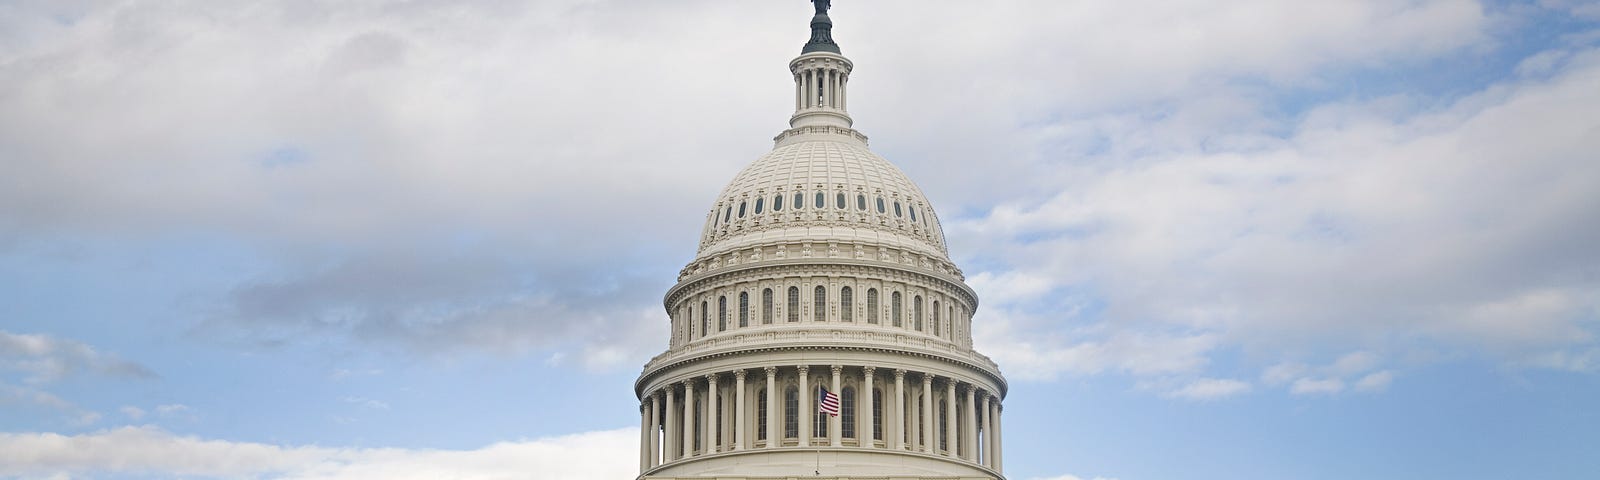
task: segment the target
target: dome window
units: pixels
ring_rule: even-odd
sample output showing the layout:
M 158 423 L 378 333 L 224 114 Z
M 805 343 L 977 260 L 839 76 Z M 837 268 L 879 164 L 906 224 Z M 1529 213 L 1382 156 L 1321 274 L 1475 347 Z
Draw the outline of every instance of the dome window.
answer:
M 723 221 L 725 223 L 731 221 L 732 212 L 732 208 L 731 204 L 727 209 Z
M 882 197 L 877 197 L 876 202 L 877 211 L 880 215 L 886 213 L 885 203 Z
M 782 194 L 780 194 L 774 197 L 773 212 L 782 211 L 783 207 L 783 200 L 784 198 Z
M 764 197 L 757 199 L 755 203 L 754 209 L 754 213 L 758 215 L 762 214 L 764 209 Z
M 738 208 L 738 218 L 745 218 L 747 202 L 741 202 Z M 913 218 L 914 220 L 914 213 Z
M 804 209 L 803 192 L 796 192 L 794 196 L 793 204 L 795 209 Z
M 814 199 L 814 207 L 820 209 L 825 208 L 825 194 L 822 192 L 816 192 Z
M 904 215 L 902 209 L 900 202 L 895 201 L 893 206 L 894 208 L 894 213 L 896 217 L 900 217 Z
M 857 209 L 863 211 L 867 210 L 867 203 L 864 195 L 858 194 L 857 199 Z
M 912 222 L 917 222 L 917 211 L 914 206 L 909 207 L 910 218 Z
M 836 194 L 836 199 L 835 204 L 837 209 L 845 209 L 847 204 L 846 197 L 844 193 L 841 192 Z

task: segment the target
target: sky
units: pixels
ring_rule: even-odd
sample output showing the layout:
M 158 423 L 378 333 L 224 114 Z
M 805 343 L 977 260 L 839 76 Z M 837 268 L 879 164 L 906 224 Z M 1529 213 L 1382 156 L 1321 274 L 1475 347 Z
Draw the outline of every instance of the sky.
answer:
M 769 148 L 791 113 L 788 63 L 808 37 L 807 1 L 182 1 L 0 0 L 0 478 L 632 478 L 637 472 L 638 407 L 631 381 L 669 338 L 661 297 L 693 255 L 702 221 L 723 183 Z M 1008 378 L 1006 475 L 1015 480 L 1296 479 L 1594 479 L 1600 466 L 1600 160 L 1600 1 L 1343 0 L 943 1 L 835 1 L 834 36 L 853 63 L 850 111 L 873 148 L 918 182 L 944 220 L 951 255 L 981 298 L 972 333 Z

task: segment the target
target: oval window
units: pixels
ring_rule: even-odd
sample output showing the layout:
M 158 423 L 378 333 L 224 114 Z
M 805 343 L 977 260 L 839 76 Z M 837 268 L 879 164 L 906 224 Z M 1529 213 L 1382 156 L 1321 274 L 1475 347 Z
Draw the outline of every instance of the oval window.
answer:
M 776 196 L 775 195 L 773 209 L 775 211 L 781 211 L 783 208 L 783 200 L 784 198 L 782 194 L 780 194 Z
M 793 204 L 794 208 L 799 209 L 803 209 L 804 205 L 802 192 L 798 192 L 794 195 Z
M 846 195 L 842 192 L 836 194 L 836 200 L 835 204 L 837 209 L 846 209 Z
M 825 194 L 822 192 L 816 192 L 814 199 L 814 207 L 820 209 L 825 207 Z
M 754 213 L 758 215 L 763 213 L 764 208 L 764 198 L 758 198 L 755 203 L 754 209 Z
M 866 211 L 867 205 L 866 200 L 864 195 L 858 194 L 857 201 L 857 206 L 858 210 Z
M 909 209 L 910 217 L 911 221 L 916 222 L 917 220 L 917 209 L 912 205 Z
M 895 201 L 893 206 L 894 208 L 894 212 L 896 217 L 900 217 L 904 215 L 902 215 L 902 208 L 900 202 Z
M 877 213 L 883 214 L 886 212 L 884 199 L 879 196 L 876 200 Z
M 746 215 L 746 210 L 747 202 L 741 202 L 738 208 L 738 217 L 742 218 Z
M 733 207 L 730 205 L 727 209 L 723 220 L 724 222 L 725 223 L 731 220 L 732 210 Z

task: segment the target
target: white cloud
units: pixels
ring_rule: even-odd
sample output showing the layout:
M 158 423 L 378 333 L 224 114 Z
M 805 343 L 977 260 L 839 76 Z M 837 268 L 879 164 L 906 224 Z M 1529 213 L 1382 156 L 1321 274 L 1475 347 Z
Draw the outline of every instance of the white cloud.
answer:
M 318 480 L 345 479 L 520 478 L 537 471 L 541 477 L 579 480 L 628 478 L 636 474 L 637 430 L 623 429 L 493 444 L 475 450 L 440 450 L 385 448 L 340 448 L 280 445 L 208 439 L 180 435 L 149 426 L 127 427 L 77 435 L 49 433 L 0 433 L 0 475 L 17 476 L 142 474 L 166 477 L 183 476 L 241 477 Z
M 1336 394 L 1342 392 L 1345 388 L 1345 382 L 1336 378 L 1307 378 L 1296 379 L 1290 387 L 1290 392 L 1297 395 L 1322 394 Z
M 1355 391 L 1368 392 L 1373 392 L 1385 390 L 1392 382 L 1394 376 L 1391 371 L 1385 370 L 1365 375 L 1355 382 L 1354 387 Z
M 152 378 L 155 374 L 142 365 L 120 359 L 114 355 L 102 353 L 81 342 L 39 334 L 22 334 L 0 331 L 0 370 L 9 370 L 24 373 L 28 383 L 47 383 L 78 374 L 92 373 L 117 377 Z
M 133 406 L 124 406 L 119 408 L 119 411 L 131 420 L 137 421 L 143 418 L 146 413 L 143 409 Z
M 1183 398 L 1197 400 L 1209 400 L 1229 397 L 1249 392 L 1252 387 L 1250 383 L 1234 379 L 1200 378 L 1189 383 L 1180 388 L 1166 393 L 1170 397 Z

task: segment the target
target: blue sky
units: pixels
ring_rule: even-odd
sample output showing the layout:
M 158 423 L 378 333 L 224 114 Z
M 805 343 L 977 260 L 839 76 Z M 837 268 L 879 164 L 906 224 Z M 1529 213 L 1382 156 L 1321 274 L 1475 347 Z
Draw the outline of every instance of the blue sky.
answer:
M 787 63 L 807 37 L 807 2 L 561 0 L 542 2 L 0 2 L 0 478 L 521 478 L 617 479 L 634 475 L 637 407 L 630 388 L 640 365 L 667 343 L 660 298 L 691 255 L 709 200 L 744 164 L 765 152 L 789 114 Z M 953 255 L 982 299 L 973 334 L 1009 377 L 1006 473 L 1019 480 L 1592 478 L 1600 467 L 1600 213 L 1600 2 L 1586 1 L 1481 2 L 1458 0 L 1031 2 L 835 2 L 835 37 L 855 64 L 851 112 L 874 148 L 919 182 L 942 216 Z

